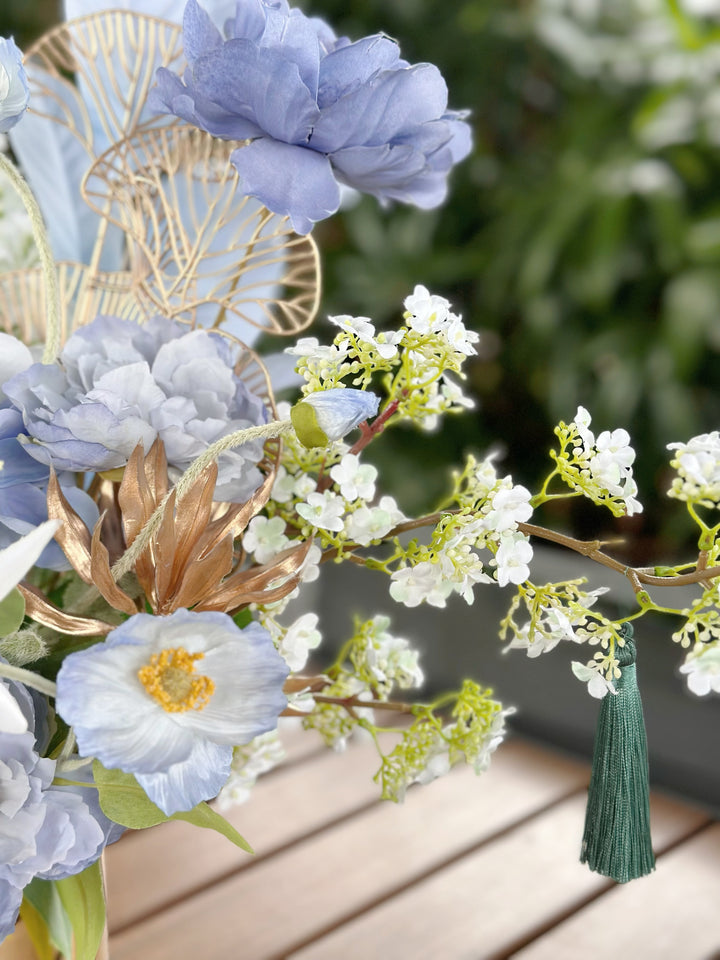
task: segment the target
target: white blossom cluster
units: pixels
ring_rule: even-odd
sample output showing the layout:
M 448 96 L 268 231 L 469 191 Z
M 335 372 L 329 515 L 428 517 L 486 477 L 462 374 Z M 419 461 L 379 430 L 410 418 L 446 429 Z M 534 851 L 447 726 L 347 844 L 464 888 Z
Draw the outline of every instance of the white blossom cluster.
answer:
M 476 583 L 520 584 L 529 578 L 533 551 L 528 537 L 518 529 L 518 524 L 528 520 L 532 513 L 530 493 L 522 485 L 514 485 L 511 477 L 498 478 L 491 456 L 479 462 L 471 455 L 462 474 L 456 477 L 456 488 L 451 501 L 458 504 L 462 513 L 445 515 L 435 529 L 429 547 L 413 544 L 402 565 L 392 573 L 390 593 L 395 600 L 411 607 L 426 602 L 437 607 L 444 607 L 449 596 L 456 592 L 470 605 L 474 598 L 473 589 Z M 477 550 L 488 550 L 492 555 L 485 564 L 478 554 Z
M 218 806 L 222 810 L 244 803 L 249 799 L 253 788 L 261 775 L 269 771 L 286 759 L 286 753 L 277 729 L 258 736 L 245 746 L 235 747 L 229 779 L 217 797 Z
M 357 455 L 346 452 L 337 464 L 330 469 L 329 475 L 337 489 L 316 490 L 308 494 L 304 500 L 296 504 L 297 514 L 313 527 L 319 530 L 329 544 L 338 540 L 356 543 L 365 546 L 386 536 L 393 528 L 406 519 L 393 497 L 385 495 L 375 504 L 377 470 L 374 466 L 362 463 Z M 338 534 L 334 539 L 328 534 Z
M 418 652 L 411 648 L 407 640 L 393 635 L 389 632 L 390 617 L 378 615 L 357 628 L 350 653 L 350 658 L 359 677 L 367 681 L 380 698 L 390 694 L 394 686 L 405 689 L 421 686 L 424 676 L 418 662 Z
M 305 613 L 295 620 L 288 626 L 282 626 L 275 618 L 276 610 L 270 611 L 262 609 L 259 618 L 263 626 L 270 632 L 276 647 L 287 663 L 291 671 L 296 672 L 301 671 L 306 665 L 310 651 L 315 649 L 320 645 L 322 638 L 321 632 L 317 629 L 319 618 L 315 613 Z
M 686 676 L 688 688 L 695 694 L 699 696 L 705 696 L 711 692 L 720 693 L 720 641 L 698 644 L 688 655 L 685 661 L 680 667 L 680 672 Z
M 632 465 L 635 459 L 635 452 L 630 443 L 629 433 L 623 429 L 602 432 L 596 437 L 590 429 L 591 417 L 585 407 L 579 406 L 573 422 L 566 428 L 567 434 L 561 427 L 556 430 L 564 448 L 556 458 L 558 472 L 569 485 L 598 504 L 607 506 L 615 515 L 632 515 L 642 511 L 642 506 L 636 498 L 638 488 L 633 476 Z
M 715 431 L 689 439 L 688 443 L 673 443 L 668 445 L 668 449 L 676 451 L 670 465 L 679 473 L 673 480 L 668 496 L 709 507 L 717 507 L 720 503 L 720 432 Z

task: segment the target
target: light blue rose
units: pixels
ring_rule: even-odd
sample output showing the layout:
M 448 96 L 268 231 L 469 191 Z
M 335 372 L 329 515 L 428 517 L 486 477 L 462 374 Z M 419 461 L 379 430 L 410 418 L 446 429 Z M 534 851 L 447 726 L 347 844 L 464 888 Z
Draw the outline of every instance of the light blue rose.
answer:
M 147 102 L 158 111 L 175 115 L 223 139 L 252 141 L 230 156 L 248 194 L 261 200 L 273 212 L 289 216 L 297 233 L 307 233 L 315 223 L 339 209 L 339 182 L 375 196 L 384 204 L 394 199 L 426 209 L 438 206 L 445 199 L 447 176 L 452 166 L 471 151 L 471 134 L 463 113 L 447 110 L 447 87 L 437 67 L 427 63 L 412 65 L 401 59 L 397 43 L 380 34 L 354 42 L 336 36 L 326 23 L 289 8 L 286 0 L 239 0 L 234 17 L 226 21 L 224 37 L 196 0 L 188 0 L 184 18 L 185 53 L 189 65 L 181 78 L 163 67 L 157 71 L 157 84 Z
M 75 332 L 65 344 L 57 364 L 48 365 L 37 363 L 11 378 L 4 386 L 5 393 L 22 415 L 27 437 L 20 435 L 25 450 L 36 460 L 60 470 L 100 472 L 124 466 L 139 442 L 147 452 L 157 436 L 164 442 L 170 474 L 173 481 L 216 440 L 232 432 L 266 422 L 267 413 L 262 401 L 251 393 L 234 372 L 235 350 L 227 339 L 203 330 L 192 330 L 159 316 L 143 325 L 112 317 L 100 317 Z M 221 455 L 216 494 L 217 500 L 243 502 L 263 480 L 256 464 L 263 458 L 263 440 L 255 440 Z

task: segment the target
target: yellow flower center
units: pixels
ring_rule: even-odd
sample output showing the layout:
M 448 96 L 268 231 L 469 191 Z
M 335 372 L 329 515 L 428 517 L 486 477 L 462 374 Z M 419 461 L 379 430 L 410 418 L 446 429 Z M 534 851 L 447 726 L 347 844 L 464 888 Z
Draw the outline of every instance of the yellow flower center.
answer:
M 149 663 L 139 669 L 138 678 L 149 694 L 168 712 L 184 712 L 191 709 L 202 710 L 210 700 L 215 690 L 215 685 L 212 679 L 203 675 L 195 674 L 195 662 L 203 658 L 203 653 L 191 654 L 182 647 L 165 649 L 158 654 L 152 654 Z

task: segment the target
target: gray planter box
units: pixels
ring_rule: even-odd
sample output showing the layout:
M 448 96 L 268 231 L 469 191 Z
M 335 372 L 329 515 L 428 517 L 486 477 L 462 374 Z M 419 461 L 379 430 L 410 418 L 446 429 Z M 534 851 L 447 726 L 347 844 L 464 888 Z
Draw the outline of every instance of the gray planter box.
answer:
M 512 728 L 590 759 L 599 704 L 571 673 L 570 660 L 590 660 L 592 648 L 566 643 L 533 660 L 520 650 L 503 653 L 497 627 L 512 599 L 512 589 L 478 585 L 472 607 L 454 596 L 443 611 L 426 605 L 407 610 L 389 598 L 387 576 L 353 566 L 328 564 L 323 568 L 318 593 L 321 624 L 328 647 L 341 644 L 351 633 L 353 616 L 370 617 L 381 612 L 391 617 L 393 633 L 405 637 L 421 650 L 426 683 L 422 696 L 458 686 L 464 676 L 493 688 L 504 705 L 516 705 L 518 712 L 512 719 Z M 684 658 L 684 651 L 670 639 L 676 623 L 671 617 L 655 615 L 636 624 L 639 680 L 644 704 L 653 782 L 720 811 L 720 696 L 699 698 L 690 693 L 677 668 Z M 633 606 L 632 590 L 626 579 L 568 551 L 536 547 L 532 570 L 533 582 L 540 583 L 586 576 L 590 587 L 610 585 L 612 592 L 602 599 L 629 611 Z M 678 607 L 688 603 L 697 592 L 691 588 L 667 588 L 652 592 L 656 601 Z

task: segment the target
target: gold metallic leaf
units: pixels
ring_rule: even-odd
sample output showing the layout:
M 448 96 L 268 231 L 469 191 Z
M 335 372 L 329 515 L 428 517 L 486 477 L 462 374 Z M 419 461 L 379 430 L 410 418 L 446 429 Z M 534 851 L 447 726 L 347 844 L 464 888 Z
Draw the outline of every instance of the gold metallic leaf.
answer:
M 294 234 L 289 219 L 270 212 L 258 201 L 243 194 L 238 174 L 229 162 L 230 152 L 243 144 L 219 140 L 194 127 L 164 123 L 139 129 L 113 145 L 96 160 L 83 183 L 83 194 L 90 206 L 122 229 L 130 241 L 138 295 L 164 315 L 184 319 L 190 316 L 197 325 L 226 329 L 243 340 L 255 327 L 277 334 L 294 334 L 311 324 L 319 303 L 319 260 L 313 238 Z
M 91 568 L 90 543 L 90 534 L 84 522 L 72 507 L 61 490 L 54 470 L 51 466 L 47 492 L 48 520 L 60 519 L 62 524 L 55 534 L 55 538 L 75 570 L 85 583 L 92 584 L 93 580 Z
M 121 590 L 113 579 L 110 568 L 109 555 L 107 550 L 100 539 L 105 513 L 99 519 L 93 531 L 91 546 L 91 569 L 94 584 L 108 603 L 114 608 L 130 615 L 137 613 L 137 608 L 130 597 Z
M 297 586 L 301 575 L 300 571 L 313 541 L 308 540 L 301 544 L 290 548 L 281 553 L 270 563 L 239 571 L 230 576 L 215 590 L 209 593 L 203 603 L 199 605 L 199 609 L 237 609 L 252 602 L 263 603 L 270 603 L 285 597 Z
M 35 621 L 63 633 L 78 636 L 104 636 L 112 630 L 113 626 L 102 621 L 89 618 L 85 618 L 66 613 L 55 606 L 38 590 L 25 582 L 21 582 L 18 587 L 26 601 L 26 614 Z

